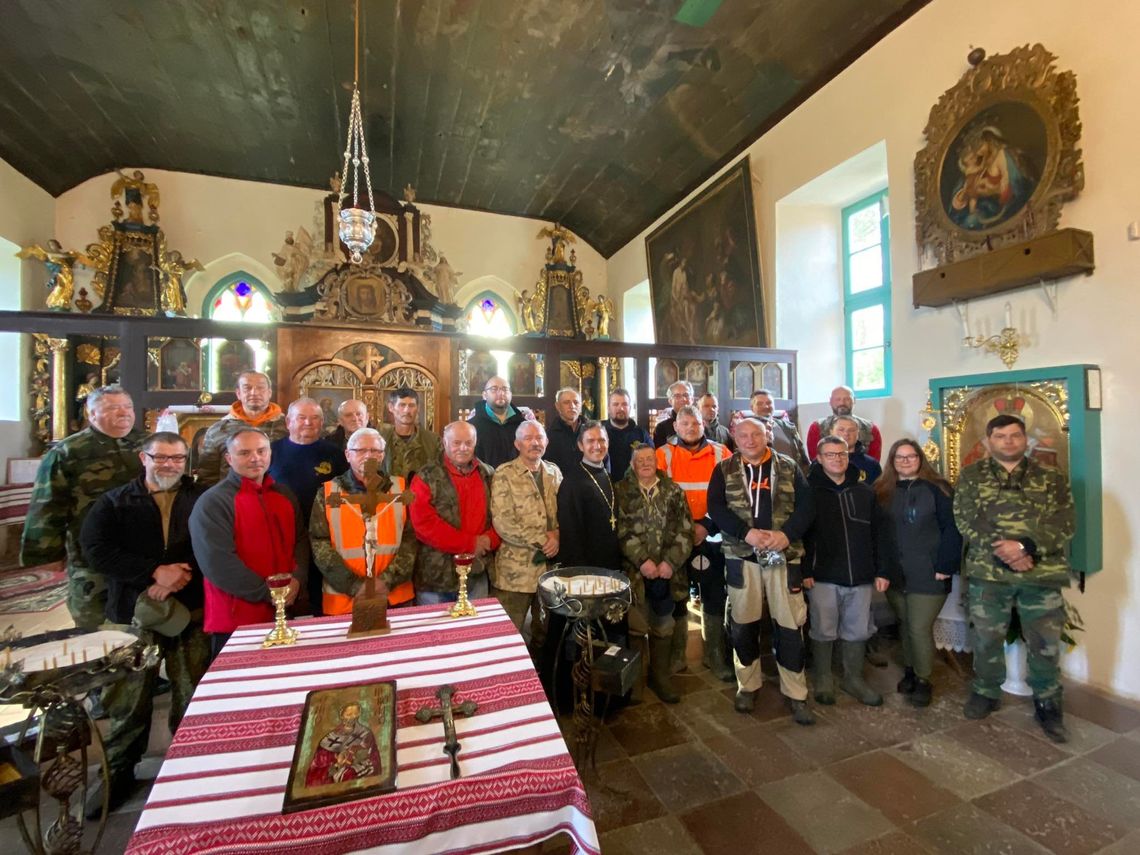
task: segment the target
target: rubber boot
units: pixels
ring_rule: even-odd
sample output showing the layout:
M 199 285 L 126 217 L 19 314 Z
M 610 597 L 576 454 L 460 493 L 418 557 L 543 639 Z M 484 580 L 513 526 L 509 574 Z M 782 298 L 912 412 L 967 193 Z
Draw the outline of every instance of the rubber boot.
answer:
M 648 685 L 664 703 L 674 704 L 679 702 L 681 696 L 676 692 L 671 679 L 671 651 L 676 635 L 672 639 L 667 637 L 663 638 L 653 637 L 649 640 L 650 652 L 650 660 Z
M 671 642 L 671 651 L 667 659 L 670 663 L 671 673 L 676 674 L 686 671 L 686 650 L 688 639 L 688 617 L 687 613 L 681 616 L 674 616 L 674 627 Z
M 635 705 L 643 702 L 645 689 L 649 672 L 649 664 L 650 652 L 648 640 L 645 636 L 632 636 L 630 640 L 633 647 L 639 652 L 641 661 L 639 671 L 633 686 L 630 691 L 630 704 Z
M 725 628 L 723 624 L 705 615 L 703 624 L 704 634 L 704 653 L 703 662 L 718 679 L 725 682 L 735 682 L 735 670 L 726 662 L 725 633 Z
M 817 703 L 824 705 L 835 705 L 835 696 L 832 661 L 834 642 L 810 639 L 812 654 L 812 680 L 814 688 L 814 697 Z
M 866 641 L 840 641 L 844 675 L 839 688 L 856 698 L 861 703 L 868 706 L 880 706 L 883 702 L 882 696 L 871 688 L 863 679 L 863 672 L 866 645 Z

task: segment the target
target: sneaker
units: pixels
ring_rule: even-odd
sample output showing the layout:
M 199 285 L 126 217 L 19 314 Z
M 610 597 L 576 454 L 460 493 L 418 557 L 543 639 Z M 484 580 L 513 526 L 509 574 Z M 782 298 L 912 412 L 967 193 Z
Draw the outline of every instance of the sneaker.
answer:
M 746 714 L 752 712 L 755 707 L 756 697 L 757 691 L 750 691 L 738 690 L 734 700 L 734 708 L 737 712 Z
M 898 683 L 896 688 L 898 693 L 908 695 L 915 691 L 917 677 L 912 667 L 906 666 L 904 675 Z
M 1063 714 L 1059 700 L 1051 697 L 1043 699 L 1034 698 L 1035 718 L 1048 738 L 1056 743 L 1066 743 L 1068 739 L 1067 730 L 1063 722 Z
M 793 719 L 798 725 L 809 726 L 815 724 L 816 720 L 814 715 L 807 705 L 806 701 L 789 699 L 789 705 Z
M 980 694 L 976 692 L 972 692 L 964 706 L 963 713 L 967 719 L 976 720 L 984 719 L 993 712 L 1000 708 L 1001 703 L 999 699 L 991 698 Z

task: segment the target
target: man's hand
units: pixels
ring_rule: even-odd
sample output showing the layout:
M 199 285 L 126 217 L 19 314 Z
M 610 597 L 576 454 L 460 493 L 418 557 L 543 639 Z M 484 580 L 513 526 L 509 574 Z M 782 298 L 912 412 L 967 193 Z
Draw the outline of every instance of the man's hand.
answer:
M 745 541 L 751 546 L 756 549 L 767 549 L 767 545 L 769 532 L 762 530 L 753 528 L 748 531 L 745 537 Z
M 661 561 L 658 565 L 659 578 L 666 579 L 666 580 L 671 579 L 674 571 L 672 566 L 667 561 Z
M 935 579 L 939 581 L 944 581 L 950 579 L 951 577 L 950 575 L 941 573 L 935 573 Z
M 491 541 L 489 536 L 481 534 L 476 536 L 474 548 L 474 553 L 476 557 L 482 557 L 491 550 Z
M 170 589 L 159 584 L 152 584 L 146 591 L 147 596 L 156 601 L 160 602 L 164 601 L 173 593 Z
M 293 604 L 297 597 L 300 590 L 300 582 L 297 578 L 292 578 L 289 583 L 288 589 L 288 593 L 285 599 L 285 605 L 290 606 Z
M 802 587 L 806 590 L 810 590 L 814 585 L 814 577 L 804 577 L 802 581 Z
M 694 523 L 694 545 L 699 545 L 703 543 L 708 536 L 708 530 L 700 523 Z
M 182 589 L 191 581 L 192 569 L 188 563 L 175 563 L 171 564 L 158 565 L 152 573 L 155 583 L 176 592 Z
M 875 588 L 879 593 L 883 593 L 887 591 L 890 585 L 890 580 L 883 577 L 876 577 L 875 582 Z
M 648 559 L 643 562 L 639 569 L 643 577 L 647 579 L 655 579 L 659 576 L 658 565 Z
M 769 542 L 766 548 L 778 551 L 783 551 L 787 549 L 789 545 L 789 539 L 782 531 L 776 530 L 769 532 Z
M 545 541 L 540 550 L 549 558 L 552 558 L 556 556 L 559 550 L 559 531 L 556 529 L 547 532 Z
M 1015 572 L 1026 572 L 1033 569 L 1035 564 L 1032 558 L 1028 555 L 1024 555 L 1024 556 L 1014 561 L 1007 563 L 1011 570 Z
M 1027 553 L 1019 541 L 1007 539 L 1000 539 L 992 542 L 993 554 L 1001 561 L 1011 566 L 1020 559 L 1027 557 Z

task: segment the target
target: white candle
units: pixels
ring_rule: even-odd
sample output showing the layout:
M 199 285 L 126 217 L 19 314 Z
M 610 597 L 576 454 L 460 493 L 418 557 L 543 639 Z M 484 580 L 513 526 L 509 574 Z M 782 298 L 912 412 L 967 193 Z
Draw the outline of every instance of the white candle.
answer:
M 1012 328 L 1012 316 L 1011 305 L 1008 301 L 1005 304 L 1005 328 Z
M 968 316 L 966 312 L 962 312 L 961 315 L 963 338 L 968 339 L 971 337 L 968 320 Z

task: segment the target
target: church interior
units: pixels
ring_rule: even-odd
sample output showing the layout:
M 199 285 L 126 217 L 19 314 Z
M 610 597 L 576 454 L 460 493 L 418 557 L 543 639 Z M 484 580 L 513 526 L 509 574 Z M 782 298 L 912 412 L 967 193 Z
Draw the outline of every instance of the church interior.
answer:
M 845 697 L 803 729 L 787 720 L 770 655 L 755 711 L 733 712 L 733 691 L 701 665 L 700 633 L 691 631 L 679 705 L 647 701 L 611 711 L 596 731 L 596 755 L 578 768 L 585 806 L 527 852 L 1140 853 L 1140 606 L 1140 503 L 1127 499 L 1140 476 L 1127 436 L 1140 391 L 1126 315 L 1140 262 L 1140 168 L 1128 145 L 1140 122 L 1124 84 L 1139 75 L 1140 4 L 1046 0 L 580 0 L 183 0 L 168 2 L 9 0 L 0 29 L 0 358 L 14 370 L 0 391 L 0 624 L 28 637 L 72 626 L 56 577 L 18 564 L 21 527 L 41 455 L 85 424 L 84 398 L 114 382 L 132 394 L 139 427 L 180 433 L 195 467 L 205 430 L 229 410 L 241 371 L 266 372 L 277 404 L 313 397 L 332 429 L 340 403 L 363 400 L 373 424 L 388 421 L 387 394 L 408 387 L 420 395 L 419 426 L 433 433 L 473 412 L 492 376 L 509 378 L 515 402 L 551 426 L 558 389 L 574 388 L 588 418 L 607 419 L 611 389 L 628 389 L 634 419 L 652 432 L 676 380 L 716 397 L 724 425 L 763 387 L 806 435 L 839 384 L 854 389 L 855 414 L 878 425 L 885 445 L 912 437 L 947 479 L 986 454 L 985 421 L 1008 411 L 1026 421 L 1032 457 L 1068 474 L 1078 522 L 1068 558 L 1080 581 L 1064 593 L 1075 632 L 1061 659 L 1070 742 L 1054 746 L 1038 732 L 1030 699 L 1007 694 L 1002 712 L 983 722 L 966 722 L 970 659 L 958 583 L 939 624 L 935 704 L 918 711 L 896 696 L 898 638 L 886 633 L 891 664 L 866 670 L 886 704 L 874 710 Z M 165 852 L 163 838 L 142 833 L 146 789 L 110 816 L 98 852 Z M 989 192 L 968 163 L 974 152 L 1002 145 L 1002 189 Z M 172 741 L 160 696 L 145 765 L 154 778 Z M 28 711 L 0 703 L 0 730 L 13 742 Z M 16 852 L 17 816 L 5 808 L 0 825 Z

